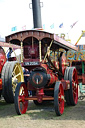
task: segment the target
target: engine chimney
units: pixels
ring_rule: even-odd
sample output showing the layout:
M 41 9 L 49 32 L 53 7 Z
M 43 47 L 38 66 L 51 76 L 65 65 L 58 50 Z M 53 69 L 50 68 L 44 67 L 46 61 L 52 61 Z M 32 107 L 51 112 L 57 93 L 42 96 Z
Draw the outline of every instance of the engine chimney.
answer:
M 41 0 L 32 0 L 32 6 L 33 14 L 33 18 L 34 28 L 42 28 L 41 15 L 40 1 Z

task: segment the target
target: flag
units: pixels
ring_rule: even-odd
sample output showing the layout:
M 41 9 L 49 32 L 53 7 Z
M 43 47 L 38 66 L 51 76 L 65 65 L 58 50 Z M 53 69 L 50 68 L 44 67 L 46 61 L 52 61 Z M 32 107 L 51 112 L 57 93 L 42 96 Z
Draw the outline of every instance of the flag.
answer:
M 22 30 L 26 30 L 26 26 L 25 24 L 22 28 Z
M 63 27 L 63 23 L 62 22 L 59 26 L 59 28 L 62 28 Z
M 77 21 L 73 23 L 70 27 L 73 28 L 78 21 Z
M 49 27 L 52 29 L 54 28 L 54 23 Z
M 17 26 L 13 27 L 12 26 L 11 31 L 16 31 L 17 30 Z

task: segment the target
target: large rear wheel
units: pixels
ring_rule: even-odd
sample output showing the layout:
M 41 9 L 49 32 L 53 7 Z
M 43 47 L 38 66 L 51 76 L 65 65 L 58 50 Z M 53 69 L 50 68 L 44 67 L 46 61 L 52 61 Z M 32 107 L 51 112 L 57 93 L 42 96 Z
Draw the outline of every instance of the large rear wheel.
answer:
M 70 85 L 70 89 L 68 90 L 69 92 L 69 96 L 71 105 L 76 105 L 78 101 L 78 82 L 77 75 L 77 71 L 75 67 L 71 67 L 69 71 L 69 75 Z
M 17 83 L 22 82 L 24 82 L 24 80 L 22 68 L 18 62 L 17 61 L 13 61 L 11 62 L 6 62 L 6 63 L 3 68 L 2 73 L 2 79 L 3 87 L 2 85 L 3 89 L 3 95 L 6 101 L 6 102 L 13 103 L 14 101 L 15 90 L 17 85 Z
M 56 114 L 57 115 L 59 116 L 63 114 L 64 110 L 64 93 L 63 86 L 61 82 L 56 82 L 54 90 L 54 106 Z
M 9 103 L 10 101 L 9 97 L 10 97 L 8 93 L 8 87 L 7 80 L 8 74 L 7 69 L 10 65 L 9 61 L 8 63 L 7 61 L 4 65 L 4 66 L 1 73 L 2 83 L 2 94 L 6 102 Z
M 18 115 L 20 115 L 26 113 L 26 112 L 28 105 L 28 100 L 26 100 L 24 99 L 28 97 L 28 93 L 25 83 L 20 82 L 20 84 L 19 82 L 16 88 L 15 95 L 15 101 L 14 99 L 15 103 L 15 108 Z

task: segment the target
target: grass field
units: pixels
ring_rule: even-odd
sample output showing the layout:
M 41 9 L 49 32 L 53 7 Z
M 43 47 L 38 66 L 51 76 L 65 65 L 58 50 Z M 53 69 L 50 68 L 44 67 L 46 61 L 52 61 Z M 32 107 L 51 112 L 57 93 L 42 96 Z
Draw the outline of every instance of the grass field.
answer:
M 63 115 L 58 117 L 55 113 L 54 106 L 53 102 L 48 102 L 42 106 L 36 106 L 31 100 L 29 103 L 28 109 L 26 113 L 27 114 L 19 115 L 19 117 L 16 113 L 15 109 L 14 104 L 8 104 L 3 100 L 0 101 L 0 127 L 3 128 L 32 128 L 30 127 L 35 128 L 53 128 L 51 127 L 56 128 L 85 128 L 85 99 L 81 100 L 79 100 L 77 105 L 75 106 L 69 106 L 65 105 L 65 109 Z

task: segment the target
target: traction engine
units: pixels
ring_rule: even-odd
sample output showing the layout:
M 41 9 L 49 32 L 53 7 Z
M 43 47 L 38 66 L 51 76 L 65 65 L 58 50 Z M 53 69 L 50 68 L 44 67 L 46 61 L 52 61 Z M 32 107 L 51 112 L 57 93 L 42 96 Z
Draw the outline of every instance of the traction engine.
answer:
M 66 100 L 67 105 L 76 105 L 78 100 L 78 87 L 77 72 L 75 67 L 69 67 L 69 63 L 67 63 L 66 56 L 67 50 L 72 49 L 76 51 L 77 49 L 76 47 L 70 44 L 61 38 L 54 34 L 43 31 L 37 30 L 25 30 L 27 31 L 23 31 L 15 33 L 6 37 L 6 42 L 10 42 L 12 44 L 17 44 L 21 46 L 21 61 L 20 63 L 22 67 L 25 72 L 20 76 L 24 75 L 24 80 L 26 81 L 22 82 L 23 81 L 18 82 L 15 91 L 15 97 L 14 99 L 16 112 L 20 115 L 26 113 L 28 105 L 28 101 L 31 100 L 37 105 L 41 105 L 46 101 L 54 101 L 54 105 L 55 111 L 58 116 L 62 115 L 64 111 L 64 103 Z M 31 90 L 32 94 L 30 95 L 29 91 L 30 92 Z

